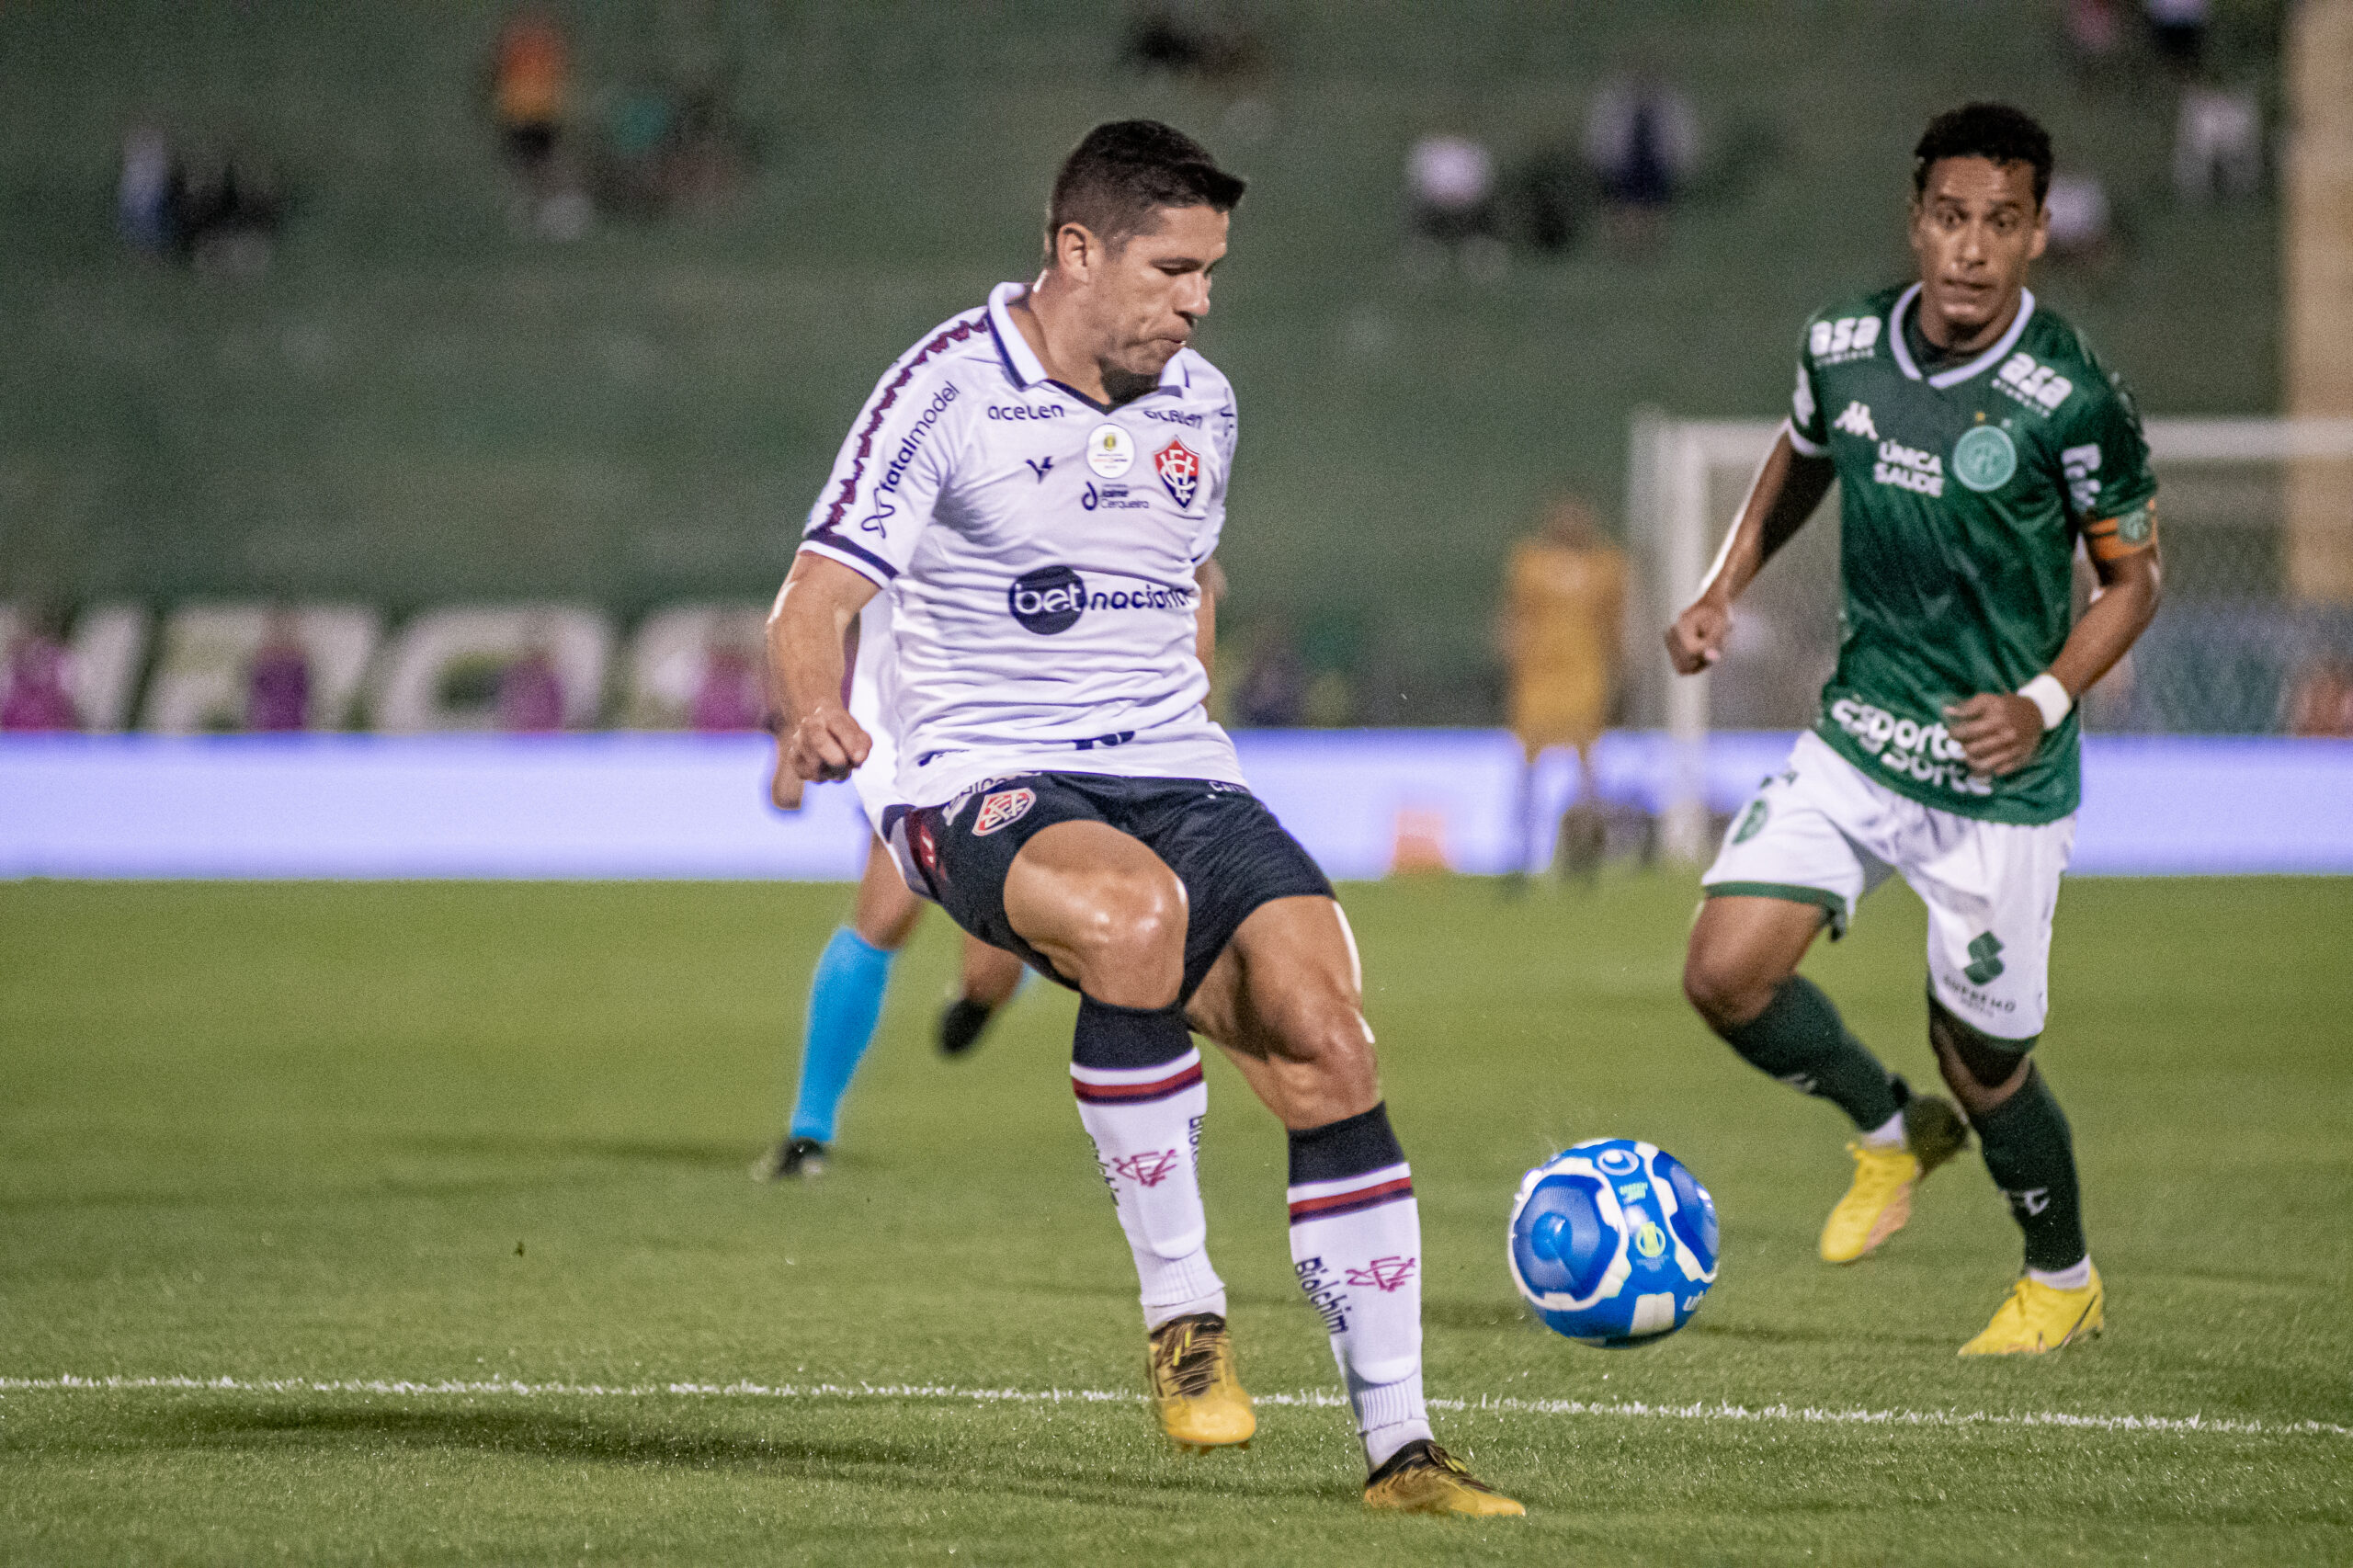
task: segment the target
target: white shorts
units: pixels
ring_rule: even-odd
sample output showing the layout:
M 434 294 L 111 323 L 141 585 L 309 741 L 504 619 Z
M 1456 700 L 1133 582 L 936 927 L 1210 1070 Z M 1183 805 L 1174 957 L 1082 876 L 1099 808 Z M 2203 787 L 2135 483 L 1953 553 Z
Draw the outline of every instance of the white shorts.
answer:
M 1912 801 L 1868 777 L 1810 731 L 1798 740 L 1784 771 L 1767 780 L 1736 817 L 1702 883 L 1710 896 L 1763 895 L 1820 904 L 1829 913 L 1835 937 L 1842 933 L 1862 897 L 1898 872 L 1928 908 L 1927 962 L 1931 991 L 1947 1008 L 1987 1036 L 2026 1041 L 2041 1032 L 2047 1015 L 2048 962 L 2059 883 L 2073 851 L 2074 817 L 2037 825 L 1981 821 Z

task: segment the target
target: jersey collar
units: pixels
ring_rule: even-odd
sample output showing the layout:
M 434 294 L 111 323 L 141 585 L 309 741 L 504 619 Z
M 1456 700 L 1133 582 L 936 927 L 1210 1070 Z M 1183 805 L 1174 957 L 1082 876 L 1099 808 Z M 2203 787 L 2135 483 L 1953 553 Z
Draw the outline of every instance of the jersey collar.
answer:
M 987 306 L 987 318 L 999 352 L 1009 376 L 1023 389 L 1040 384 L 1051 384 L 1091 406 L 1100 407 L 1077 391 L 1052 381 L 1009 313 L 1009 305 L 1026 296 L 1029 285 L 1018 281 L 999 283 L 990 291 Z M 1185 363 L 1191 351 L 1188 347 L 1173 356 L 1159 378 L 1158 390 L 1181 389 L 1189 386 L 1189 374 Z
M 2001 338 L 1974 360 L 1926 378 L 1929 387 L 1938 390 L 1949 388 L 1981 373 L 2007 355 L 2020 338 L 2037 305 L 2032 290 L 2022 289 L 2019 311 Z M 1889 312 L 1886 329 L 1893 358 L 1904 376 L 1917 381 L 1924 378 L 1907 348 L 1902 327 L 1903 315 L 1921 292 L 1921 285 L 1915 282 L 1901 294 Z

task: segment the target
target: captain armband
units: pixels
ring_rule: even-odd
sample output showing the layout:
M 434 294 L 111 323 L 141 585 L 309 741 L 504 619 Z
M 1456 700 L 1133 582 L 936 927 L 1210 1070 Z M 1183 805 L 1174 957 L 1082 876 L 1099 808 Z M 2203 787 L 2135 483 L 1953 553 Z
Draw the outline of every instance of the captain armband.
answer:
M 2153 501 L 2115 517 L 2093 519 L 2085 523 L 2082 529 L 2088 551 L 2096 562 L 2112 562 L 2154 547 L 2156 541 L 2156 515 Z

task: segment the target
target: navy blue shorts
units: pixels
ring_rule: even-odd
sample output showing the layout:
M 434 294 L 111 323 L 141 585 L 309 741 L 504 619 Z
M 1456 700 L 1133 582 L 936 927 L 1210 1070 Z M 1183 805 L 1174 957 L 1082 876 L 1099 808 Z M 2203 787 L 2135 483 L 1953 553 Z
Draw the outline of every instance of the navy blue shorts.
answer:
M 1188 908 L 1181 999 L 1189 999 L 1245 919 L 1265 903 L 1290 896 L 1336 896 L 1331 883 L 1306 851 L 1245 787 L 1219 781 L 1040 773 L 995 779 L 943 806 L 915 809 L 904 819 L 909 849 L 933 896 L 961 928 L 983 940 L 1017 954 L 1044 974 L 1072 983 L 1013 929 L 1004 905 L 1004 884 L 1016 856 L 1030 837 L 1048 825 L 1074 819 L 1102 822 L 1142 841 L 1174 870 L 1187 892 Z

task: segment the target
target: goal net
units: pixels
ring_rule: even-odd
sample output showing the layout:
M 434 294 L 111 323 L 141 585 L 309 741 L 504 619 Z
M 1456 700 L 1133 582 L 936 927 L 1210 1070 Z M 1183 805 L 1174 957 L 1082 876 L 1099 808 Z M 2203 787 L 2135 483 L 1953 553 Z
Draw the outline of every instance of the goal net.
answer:
M 2161 485 L 2158 508 L 2165 565 L 2164 609 L 2130 655 L 2084 699 L 2084 722 L 2090 732 L 2180 734 L 2345 733 L 2353 723 L 2353 420 L 2152 419 L 2145 426 Z M 1813 722 L 1818 690 L 1836 662 L 1838 511 L 1835 494 L 1743 596 L 1722 661 L 1708 675 L 1681 680 L 1668 673 L 1660 643 L 1664 627 L 1693 597 L 1778 427 L 1778 422 L 1682 421 L 1643 413 L 1633 421 L 1627 520 L 1653 591 L 1629 631 L 1634 711 L 1670 733 L 1675 767 L 1661 830 L 1662 849 L 1677 859 L 1701 860 L 1713 845 L 1703 758 L 1711 730 L 1797 730 Z M 2077 608 L 2088 599 L 2094 579 L 2079 550 L 2076 571 Z

